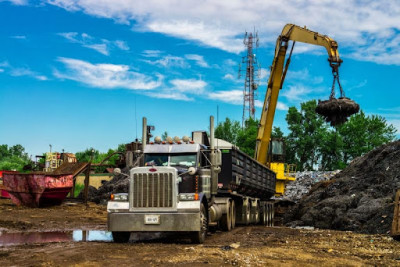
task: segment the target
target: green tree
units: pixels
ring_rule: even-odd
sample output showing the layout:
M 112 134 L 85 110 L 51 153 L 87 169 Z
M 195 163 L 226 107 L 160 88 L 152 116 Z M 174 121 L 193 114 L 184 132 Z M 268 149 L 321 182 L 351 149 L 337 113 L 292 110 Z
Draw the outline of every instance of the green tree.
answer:
M 228 118 L 226 118 L 224 122 L 219 123 L 215 129 L 215 137 L 229 142 L 235 145 L 237 144 L 237 141 L 238 135 L 241 130 L 240 124 L 239 121 L 232 121 Z
M 240 149 L 242 151 L 252 157 L 254 157 L 255 151 L 256 141 L 258 130 L 258 126 L 259 122 L 256 120 L 249 118 L 249 119 L 245 121 L 245 127 L 239 131 L 237 138 L 237 142 L 236 144 Z
M 347 163 L 353 159 L 383 144 L 391 141 L 395 139 L 396 130 L 393 125 L 388 124 L 386 120 L 383 117 L 374 115 L 370 116 L 366 116 L 364 112 L 361 111 L 357 114 L 351 116 L 347 122 L 338 127 L 338 131 L 342 138 L 344 143 L 343 150 L 343 162 Z
M 326 132 L 326 124 L 322 118 L 314 111 L 318 103 L 314 100 L 302 103 L 300 111 L 295 107 L 290 107 L 286 116 L 286 119 L 290 133 L 288 135 L 286 139 L 286 158 L 287 162 L 296 164 L 298 170 L 313 169 L 318 162 L 319 155 L 318 150 L 323 136 Z
M 24 166 L 30 164 L 31 162 L 23 146 L 19 144 L 9 147 L 5 144 L 1 145 L 0 146 L 0 170 L 11 170 L 22 171 Z
M 167 131 L 163 131 L 165 132 L 161 135 L 161 140 L 163 141 L 167 141 L 166 140 L 168 136 L 168 132 Z

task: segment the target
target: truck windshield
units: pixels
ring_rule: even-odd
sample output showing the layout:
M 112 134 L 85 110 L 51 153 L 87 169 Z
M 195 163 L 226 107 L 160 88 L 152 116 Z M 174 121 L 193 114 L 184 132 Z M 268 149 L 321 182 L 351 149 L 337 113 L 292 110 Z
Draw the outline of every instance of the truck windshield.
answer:
M 196 165 L 196 154 L 146 154 L 145 157 L 145 166 L 172 166 L 191 167 Z
M 146 154 L 145 157 L 145 166 L 167 166 L 168 164 L 168 154 Z
M 188 154 L 184 155 L 180 154 L 175 154 L 177 155 L 171 155 L 170 160 L 170 166 L 177 166 L 190 167 L 195 166 L 196 162 L 196 154 Z

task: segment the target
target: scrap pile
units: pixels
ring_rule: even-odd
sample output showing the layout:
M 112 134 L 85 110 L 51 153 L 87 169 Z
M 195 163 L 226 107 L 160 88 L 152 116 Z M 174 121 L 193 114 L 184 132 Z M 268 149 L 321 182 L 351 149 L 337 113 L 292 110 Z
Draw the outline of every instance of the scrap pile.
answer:
M 288 200 L 297 203 L 303 196 L 307 194 L 313 185 L 318 182 L 328 180 L 339 172 L 339 170 L 335 171 L 312 171 L 296 172 L 296 180 L 290 183 L 286 187 L 285 192 L 282 198 L 285 200 Z
M 357 158 L 345 169 L 333 177 L 329 180 L 320 182 L 313 186 L 309 194 L 302 198 L 285 216 L 285 223 L 290 226 L 313 226 L 319 228 L 345 230 L 367 233 L 386 233 L 390 230 L 393 217 L 393 204 L 396 190 L 400 187 L 400 140 L 398 140 L 375 149 L 361 157 Z
M 121 169 L 122 173 L 114 176 L 112 180 L 105 182 L 102 186 L 97 189 L 93 187 L 89 187 L 88 199 L 99 204 L 107 204 L 107 201 L 110 200 L 110 195 L 113 193 L 127 193 L 129 190 L 129 178 L 125 175 L 129 174 L 129 168 L 123 168 L 125 169 Z

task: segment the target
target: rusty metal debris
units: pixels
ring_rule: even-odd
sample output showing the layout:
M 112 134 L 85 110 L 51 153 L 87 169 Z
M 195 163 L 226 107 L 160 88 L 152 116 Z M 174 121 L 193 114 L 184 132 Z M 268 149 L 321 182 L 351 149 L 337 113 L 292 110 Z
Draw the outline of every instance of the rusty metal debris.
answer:
M 325 121 L 330 123 L 331 126 L 334 126 L 342 124 L 347 121 L 347 118 L 354 114 L 358 112 L 360 108 L 359 105 L 352 100 L 348 98 L 344 97 L 338 98 L 330 98 L 329 100 L 321 101 L 319 100 L 316 108 L 316 112 L 324 117 Z

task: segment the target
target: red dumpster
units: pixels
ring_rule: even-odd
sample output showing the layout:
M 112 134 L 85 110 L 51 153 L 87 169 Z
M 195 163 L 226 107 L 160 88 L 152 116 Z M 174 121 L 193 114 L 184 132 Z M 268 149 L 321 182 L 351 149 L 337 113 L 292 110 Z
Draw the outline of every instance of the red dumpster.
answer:
M 3 184 L 3 174 L 6 173 L 16 173 L 16 171 L 6 171 L 0 170 L 0 197 L 3 198 L 10 198 L 9 194 L 5 189 L 4 185 Z
M 26 174 L 18 173 L 3 173 L 3 185 L 8 192 L 13 202 L 17 205 L 23 205 L 31 207 L 38 207 L 48 205 L 60 205 L 70 191 L 73 185 L 73 175 L 56 174 L 30 173 Z

